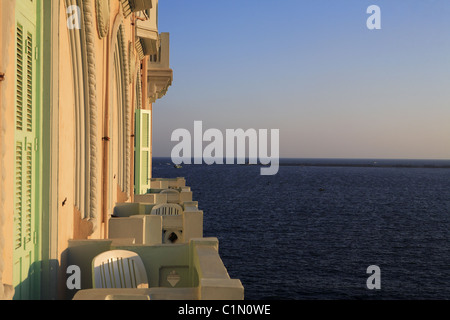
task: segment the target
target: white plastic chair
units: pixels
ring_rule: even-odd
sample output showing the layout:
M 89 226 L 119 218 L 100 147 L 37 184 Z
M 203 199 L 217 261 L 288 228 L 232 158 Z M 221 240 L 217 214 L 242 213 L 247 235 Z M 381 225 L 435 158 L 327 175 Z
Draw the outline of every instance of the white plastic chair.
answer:
M 111 250 L 103 253 L 95 257 L 92 262 L 93 270 L 93 284 L 94 288 L 144 288 L 148 288 L 148 280 L 145 268 L 141 258 L 134 252 L 122 250 Z
M 181 215 L 181 214 L 183 210 L 181 206 L 176 204 L 162 204 L 154 207 L 151 212 L 151 215 L 170 216 L 176 216 Z

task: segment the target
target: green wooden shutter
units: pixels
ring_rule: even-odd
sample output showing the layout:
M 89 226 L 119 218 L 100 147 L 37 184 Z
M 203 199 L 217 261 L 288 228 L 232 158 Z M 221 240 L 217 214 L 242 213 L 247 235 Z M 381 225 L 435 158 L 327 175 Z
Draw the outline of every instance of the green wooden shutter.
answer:
M 38 35 L 36 22 L 37 6 L 37 0 L 17 1 L 16 14 L 16 86 L 15 123 L 15 161 L 14 180 L 15 184 L 14 209 L 14 224 L 13 281 L 15 288 L 15 299 L 35 299 L 39 297 L 39 276 L 38 227 L 40 217 L 36 201 L 37 171 L 38 121 L 37 82 L 37 53 Z
M 151 170 L 151 111 L 138 109 L 136 112 L 136 136 L 135 159 L 135 194 L 146 194 L 150 188 Z

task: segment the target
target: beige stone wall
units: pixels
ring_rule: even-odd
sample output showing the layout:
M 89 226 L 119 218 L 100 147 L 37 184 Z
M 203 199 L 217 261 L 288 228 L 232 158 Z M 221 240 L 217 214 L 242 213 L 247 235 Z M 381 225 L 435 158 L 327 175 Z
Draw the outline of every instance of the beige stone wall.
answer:
M 108 118 L 112 113 L 113 119 L 117 119 L 117 113 L 112 100 L 113 64 L 112 56 L 119 22 L 123 21 L 127 55 L 130 42 L 134 47 L 134 29 L 131 24 L 132 16 L 124 20 L 120 1 L 111 1 L 110 26 L 108 35 L 101 40 L 97 33 L 97 22 L 94 15 L 93 27 L 96 33 L 94 42 L 98 115 L 97 122 L 97 157 L 96 161 L 97 173 L 96 206 L 98 210 L 98 226 L 92 234 L 92 224 L 82 219 L 80 212 L 75 203 L 75 108 L 74 79 L 71 58 L 69 31 L 66 24 L 67 18 L 66 8 L 62 0 L 59 15 L 59 95 L 58 162 L 58 182 L 57 235 L 57 249 L 60 260 L 67 248 L 69 239 L 103 239 L 107 234 L 107 219 L 109 215 L 109 203 L 132 201 L 134 171 L 133 166 L 134 131 L 135 73 L 129 86 L 130 102 L 128 109 L 130 117 L 130 195 L 124 194 L 118 184 L 118 149 L 117 122 L 113 121 L 113 128 L 106 127 Z M 0 283 L 12 283 L 13 226 L 14 172 L 14 165 L 15 79 L 15 35 L 15 0 L 0 0 L 0 71 L 6 73 L 6 80 L 0 83 L 0 95 L 1 109 L 0 128 L 1 132 L 0 147 L 1 166 L 0 213 Z M 109 150 L 104 148 L 107 143 L 115 152 L 112 160 L 109 156 Z M 108 170 L 109 162 L 113 163 L 112 176 L 116 179 L 110 179 Z M 92 12 L 96 13 L 95 0 L 89 0 Z M 107 198 L 111 187 L 113 199 Z M 60 278 L 64 278 L 64 270 L 60 270 Z M 103 141 L 102 137 L 110 137 L 110 141 Z M 137 59 L 134 64 L 139 65 Z
M 73 75 L 71 62 L 70 58 L 71 54 L 69 46 L 69 36 L 67 26 L 64 22 L 68 19 L 64 5 L 60 6 L 60 40 L 59 73 L 59 111 L 59 148 L 58 193 L 58 255 L 59 257 L 67 246 L 67 240 L 73 236 L 72 233 L 74 223 L 73 219 L 74 209 L 74 178 L 75 158 L 74 154 L 75 146 L 75 129 L 74 125 L 75 111 L 75 105 L 73 83 Z
M 95 42 L 98 119 L 97 136 L 99 137 L 97 147 L 98 152 L 97 165 L 98 170 L 97 174 L 99 187 L 97 191 L 98 223 L 98 227 L 90 237 L 96 239 L 104 237 L 107 233 L 106 226 L 110 207 L 109 203 L 123 202 L 130 201 L 130 196 L 124 193 L 119 186 L 117 177 L 119 173 L 118 162 L 119 155 L 118 151 L 117 108 L 113 93 L 114 83 L 113 53 L 119 24 L 123 21 L 127 48 L 134 36 L 130 18 L 126 19 L 123 18 L 119 1 L 111 1 L 110 26 L 109 34 L 103 39 L 97 37 Z M 74 114 L 73 78 L 69 59 L 70 55 L 68 30 L 65 24 L 61 24 L 61 48 L 60 74 L 61 78 L 60 99 L 64 103 L 60 105 L 60 134 L 61 140 L 59 153 L 60 165 L 68 168 L 60 173 L 60 204 L 67 198 L 65 206 L 60 208 L 60 245 L 63 249 L 69 235 L 75 228 L 78 234 L 73 234 L 74 238 L 84 238 L 88 225 L 84 226 L 74 205 L 74 186 L 73 181 L 74 173 L 74 126 L 73 117 L 66 116 Z M 134 91 L 134 76 L 129 86 L 131 104 L 129 107 L 130 119 L 133 120 Z M 133 167 L 130 166 L 130 190 L 133 191 Z M 111 161 L 113 170 L 111 176 L 104 177 L 109 171 L 107 167 Z M 61 7 L 61 19 L 66 19 L 65 7 Z M 106 127 L 107 122 L 112 115 L 112 128 Z M 105 148 L 104 144 L 109 144 L 107 148 L 112 148 L 113 159 L 110 159 L 110 150 Z M 130 135 L 130 146 L 134 146 L 134 140 Z M 101 137 L 109 137 L 111 141 L 102 141 Z M 108 199 L 109 193 L 111 187 L 113 199 Z M 132 156 L 129 163 L 133 163 Z M 90 5 L 95 5 L 93 0 Z M 74 213 L 69 213 L 70 209 Z
M 72 68 L 70 60 L 69 33 L 65 23 L 60 24 L 60 113 L 59 178 L 59 197 L 58 220 L 59 224 L 58 235 L 58 249 L 61 256 L 67 248 L 69 239 L 101 239 L 107 237 L 107 222 L 112 204 L 131 201 L 131 197 L 123 192 L 118 184 L 118 151 L 117 108 L 113 93 L 114 81 L 113 55 L 119 24 L 123 22 L 127 54 L 129 42 L 133 43 L 134 31 L 131 25 L 131 16 L 127 19 L 123 18 L 121 5 L 119 1 L 111 1 L 110 26 L 108 35 L 102 39 L 96 36 L 94 45 L 95 49 L 96 84 L 97 93 L 96 102 L 98 107 L 97 132 L 97 150 L 98 154 L 96 166 L 98 170 L 96 173 L 98 185 L 96 197 L 97 201 L 98 215 L 97 227 L 91 235 L 91 224 L 81 218 L 81 214 L 74 204 L 75 146 L 75 124 L 73 120 L 75 111 L 74 91 Z M 134 91 L 135 80 L 132 76 L 132 81 L 129 85 L 130 99 L 130 104 L 128 108 L 132 125 L 133 121 Z M 130 166 L 130 189 L 131 195 L 133 190 L 133 167 Z M 67 18 L 65 7 L 61 6 L 61 21 L 65 22 Z M 130 135 L 131 156 L 133 152 L 134 141 Z M 93 12 L 95 12 L 95 1 L 89 1 Z M 109 175 L 109 166 L 112 162 L 112 176 Z M 109 147 L 113 150 L 111 160 Z M 102 137 L 109 137 L 109 141 L 103 140 Z M 110 200 L 110 187 L 113 192 Z M 112 128 L 108 126 L 108 122 L 112 124 Z M 95 29 L 97 26 L 95 20 L 94 22 Z M 134 161 L 131 157 L 130 164 Z
M 118 122 L 117 102 L 115 97 L 114 58 L 114 51 L 117 38 L 118 27 L 123 23 L 124 29 L 124 33 L 127 55 L 129 42 L 134 38 L 134 30 L 132 30 L 131 22 L 130 18 L 124 19 L 122 14 L 122 10 L 119 2 L 111 2 L 111 12 L 110 31 L 107 40 L 103 41 L 103 45 L 105 45 L 105 57 L 104 61 L 108 62 L 104 69 L 105 96 L 106 100 L 101 103 L 108 109 L 113 118 L 112 124 L 113 126 L 112 130 L 109 130 L 111 140 L 108 145 L 113 150 L 112 155 L 113 159 L 109 159 L 109 154 L 103 154 L 103 159 L 107 159 L 112 162 L 112 195 L 113 199 L 107 199 L 108 203 L 107 209 L 103 213 L 103 224 L 102 226 L 103 236 L 107 235 L 107 220 L 115 203 L 120 202 L 130 202 L 133 191 L 133 165 L 130 166 L 130 194 L 124 193 L 118 183 L 119 167 L 119 155 L 118 151 L 119 147 Z M 133 114 L 135 83 L 133 76 L 132 81 L 128 86 L 128 90 L 130 94 L 130 104 L 128 108 L 131 124 L 133 124 L 134 114 Z M 130 151 L 133 151 L 134 139 L 131 139 L 131 134 L 135 132 L 131 128 L 130 137 Z M 133 152 L 130 153 L 130 164 L 133 164 Z

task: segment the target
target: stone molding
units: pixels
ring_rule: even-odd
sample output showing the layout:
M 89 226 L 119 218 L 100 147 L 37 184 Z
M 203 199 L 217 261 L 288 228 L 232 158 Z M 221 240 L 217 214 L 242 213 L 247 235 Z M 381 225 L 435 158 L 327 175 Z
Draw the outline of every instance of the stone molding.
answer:
M 95 0 L 95 4 L 97 20 L 97 26 L 99 38 L 101 39 L 107 36 L 110 26 L 110 0 Z

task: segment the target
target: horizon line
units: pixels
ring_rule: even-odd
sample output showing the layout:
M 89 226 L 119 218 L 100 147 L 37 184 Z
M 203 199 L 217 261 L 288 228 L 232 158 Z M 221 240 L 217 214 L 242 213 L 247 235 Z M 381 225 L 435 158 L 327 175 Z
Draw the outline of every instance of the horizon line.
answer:
M 343 157 L 279 157 L 279 159 L 283 159 L 288 160 L 290 159 L 295 160 L 347 160 L 408 160 L 412 161 L 416 160 L 439 161 L 450 161 L 450 158 L 391 158 L 373 157 L 367 158 L 369 157 L 347 157 L 349 158 Z M 170 158 L 171 160 L 171 156 L 153 156 L 152 159 L 163 158 L 165 159 Z M 243 158 L 234 157 L 234 159 L 241 159 Z M 195 157 L 191 157 L 192 160 L 196 159 Z M 246 157 L 245 159 L 247 160 L 250 158 Z M 227 157 L 222 158 L 225 160 L 226 158 Z M 206 158 L 201 158 L 204 159 Z M 210 158 L 213 159 L 215 158 Z

